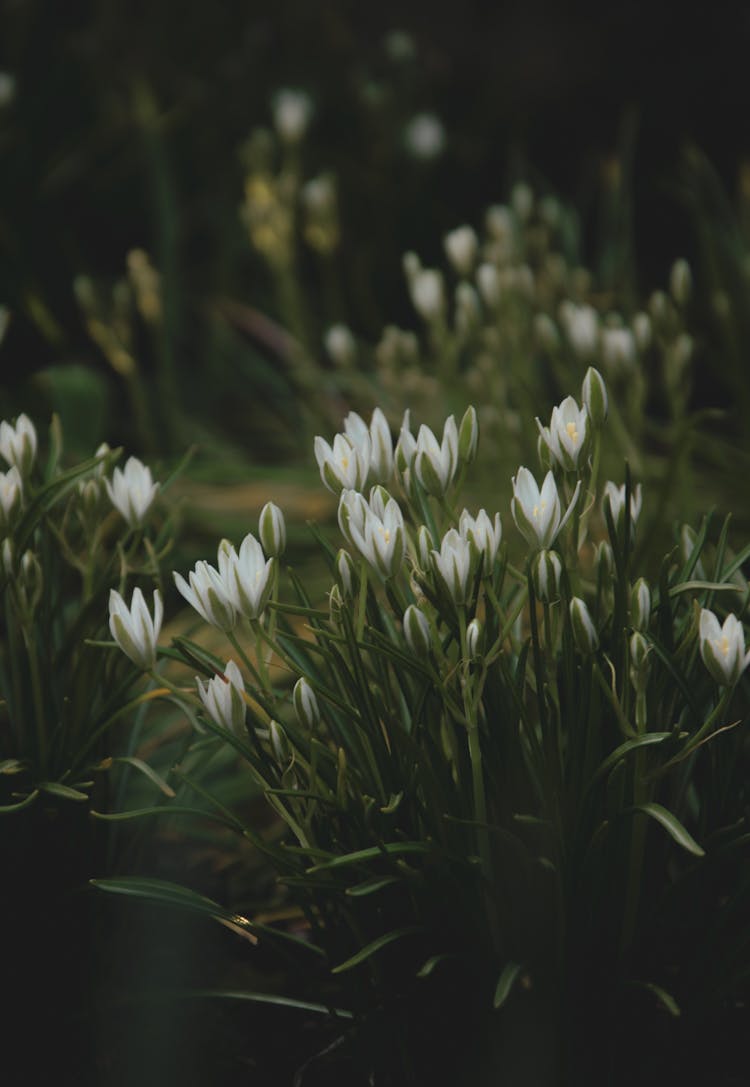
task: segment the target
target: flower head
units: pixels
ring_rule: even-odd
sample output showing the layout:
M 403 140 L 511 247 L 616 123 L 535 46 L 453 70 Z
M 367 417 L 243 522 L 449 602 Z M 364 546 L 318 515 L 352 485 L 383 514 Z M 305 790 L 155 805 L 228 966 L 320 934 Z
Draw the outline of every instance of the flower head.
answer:
M 0 473 L 0 527 L 6 526 L 20 506 L 22 494 L 22 478 L 15 464 L 6 473 Z
M 432 550 L 433 570 L 444 586 L 453 602 L 458 605 L 466 604 L 467 600 L 471 567 L 471 551 L 469 543 L 454 529 L 449 529 L 441 543 L 440 551 Z
M 228 541 L 223 541 L 220 546 L 218 558 L 221 579 L 227 599 L 236 611 L 251 621 L 259 618 L 265 608 L 271 589 L 271 574 L 273 558 L 266 560 L 261 545 L 250 532 L 243 540 L 238 553 Z
M 625 484 L 618 486 L 610 481 L 605 484 L 603 503 L 605 508 L 609 508 L 612 520 L 618 533 L 622 530 L 625 511 L 625 496 L 626 488 Z M 630 519 L 634 527 L 637 523 L 642 507 L 642 491 L 640 483 L 635 485 L 630 494 Z
M 414 461 L 415 470 L 420 483 L 428 493 L 437 496 L 444 495 L 453 481 L 458 465 L 458 433 L 454 416 L 451 415 L 445 422 L 442 439 L 440 443 L 430 428 L 423 424 L 418 433 Z
M 361 434 L 358 430 L 356 442 L 350 434 L 336 434 L 332 446 L 321 437 L 316 435 L 314 442 L 314 451 L 324 485 L 336 495 L 343 489 L 359 490 L 365 486 L 369 475 L 371 454 L 369 434 Z
M 228 660 L 223 673 L 219 673 L 205 683 L 196 677 L 199 696 L 210 718 L 217 724 L 241 737 L 244 735 L 245 706 L 243 698 L 244 682 L 239 668 L 233 660 Z
M 149 468 L 137 458 L 132 456 L 127 459 L 124 470 L 116 467 L 111 481 L 105 479 L 105 485 L 111 502 L 132 528 L 140 527 L 159 490 L 159 484 L 154 482 Z
M 109 626 L 113 637 L 123 652 L 140 668 L 149 669 L 154 666 L 156 659 L 156 646 L 163 618 L 163 603 L 158 589 L 154 591 L 154 617 L 150 616 L 141 588 L 135 588 L 129 609 L 121 595 L 115 590 L 110 590 L 109 605 Z
M 472 544 L 483 560 L 485 573 L 490 571 L 495 560 L 502 536 L 502 530 L 499 512 L 495 514 L 494 521 L 491 521 L 485 510 L 481 509 L 475 519 L 467 510 L 463 511 L 459 519 L 459 533 Z
M 574 510 L 580 491 L 580 479 L 577 485 L 567 510 L 562 517 L 559 496 L 552 472 L 548 471 L 540 489 L 530 471 L 524 467 L 520 467 L 517 474 L 513 479 L 514 494 L 511 505 L 513 517 L 519 530 L 530 545 L 545 549 L 550 547 Z
M 705 665 L 716 682 L 723 686 L 731 686 L 737 682 L 750 661 L 750 652 L 746 652 L 745 645 L 744 630 L 741 622 L 735 615 L 730 613 L 721 626 L 715 614 L 706 608 L 701 610 L 699 628 L 700 652 Z
M 397 502 L 382 488 L 373 488 L 369 505 L 363 497 L 355 492 L 343 491 L 339 502 L 339 522 L 347 538 L 377 573 L 386 578 L 396 575 L 401 566 L 405 552 L 405 531 L 402 512 Z
M 189 576 L 189 583 L 177 572 L 172 573 L 178 590 L 187 601 L 202 617 L 205 621 L 220 630 L 229 631 L 236 625 L 238 617 L 236 608 L 230 599 L 223 577 L 215 568 L 205 561 L 199 561 Z
M 573 470 L 578 467 L 580 459 L 588 444 L 588 412 L 585 405 L 580 408 L 573 397 L 567 397 L 561 404 L 553 409 L 549 428 L 544 428 L 537 417 L 537 424 L 542 438 L 555 461 L 566 470 Z
M 17 417 L 15 427 L 6 421 L 0 422 L 0 454 L 8 464 L 16 468 L 21 476 L 25 477 L 29 472 L 33 464 L 37 448 L 37 435 L 32 422 L 24 413 Z

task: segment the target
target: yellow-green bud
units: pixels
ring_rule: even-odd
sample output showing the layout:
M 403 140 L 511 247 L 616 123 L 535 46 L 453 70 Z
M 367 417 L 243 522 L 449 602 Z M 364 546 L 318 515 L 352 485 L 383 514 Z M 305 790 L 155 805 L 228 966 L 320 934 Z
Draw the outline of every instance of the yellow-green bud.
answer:
M 475 460 L 477 452 L 479 435 L 479 429 L 476 409 L 470 405 L 466 410 L 463 416 L 459 427 L 458 444 L 458 451 L 459 461 L 464 464 L 469 465 Z
M 263 549 L 267 557 L 283 555 L 286 545 L 286 530 L 284 516 L 280 508 L 270 501 L 264 505 L 259 518 L 259 534 Z

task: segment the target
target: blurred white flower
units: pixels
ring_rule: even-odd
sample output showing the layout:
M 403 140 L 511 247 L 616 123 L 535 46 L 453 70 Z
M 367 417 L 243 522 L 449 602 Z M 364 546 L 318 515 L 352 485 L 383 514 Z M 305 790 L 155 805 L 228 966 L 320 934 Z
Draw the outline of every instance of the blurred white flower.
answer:
M 746 652 L 743 626 L 740 620 L 733 614 L 728 614 L 722 626 L 714 613 L 704 608 L 700 613 L 699 632 L 700 650 L 703 661 L 711 675 L 718 684 L 725 686 L 731 686 L 737 682 L 750 661 L 750 652 Z
M 245 704 L 243 699 L 244 683 L 240 670 L 234 660 L 228 660 L 223 673 L 219 673 L 205 683 L 201 681 L 200 677 L 196 677 L 199 696 L 208 714 L 215 723 L 242 738 L 246 736 L 244 727 L 245 717 Z
M 601 352 L 603 361 L 607 368 L 615 375 L 628 373 L 634 366 L 637 353 L 635 335 L 631 329 L 624 327 L 603 328 L 601 335 Z
M 153 481 L 150 469 L 135 457 L 131 456 L 126 462 L 124 471 L 117 466 L 114 470 L 112 480 L 105 480 L 105 486 L 111 502 L 133 529 L 141 525 L 159 490 L 159 484 Z
M 609 480 L 605 485 L 603 500 L 604 508 L 609 508 L 616 530 L 621 531 L 623 524 L 625 501 L 625 484 L 618 486 Z M 639 518 L 642 507 L 642 490 L 640 484 L 636 484 L 632 489 L 630 497 L 630 516 L 631 521 L 634 527 Z
M 420 268 L 411 277 L 408 283 L 413 304 L 418 313 L 425 321 L 430 322 L 440 318 L 444 312 L 445 306 L 443 277 L 439 270 L 428 268 Z
M 581 485 L 579 479 L 567 510 L 562 517 L 560 500 L 552 471 L 548 471 L 543 482 L 541 491 L 530 471 L 524 467 L 520 467 L 516 477 L 512 478 L 514 494 L 511 504 L 512 513 L 517 527 L 530 545 L 545 549 L 550 547 L 570 517 L 577 503 Z
M 477 285 L 483 301 L 488 308 L 493 309 L 498 306 L 501 298 L 500 277 L 497 267 L 493 264 L 485 262 L 478 267 L 476 274 Z
M 329 356 L 335 364 L 343 368 L 349 367 L 356 361 L 357 347 L 355 338 L 350 330 L 346 325 L 339 323 L 329 327 L 324 336 L 324 345 Z
M 438 117 L 432 113 L 422 113 L 413 117 L 406 127 L 404 138 L 406 149 L 416 158 L 426 160 L 437 158 L 444 150 L 446 142 L 446 136 L 444 126 Z
M 119 592 L 111 589 L 109 599 L 109 626 L 113 637 L 120 648 L 135 665 L 146 670 L 154 667 L 156 660 L 156 647 L 163 619 L 163 603 L 158 589 L 154 591 L 154 614 L 152 619 L 140 588 L 136 588 L 133 593 L 129 609 Z
M 37 448 L 37 435 L 33 424 L 26 414 L 22 414 L 17 417 L 15 426 L 5 421 L 0 422 L 0 454 L 8 464 L 16 468 L 22 477 L 28 475 L 34 460 Z
M 13 466 L 6 473 L 0 473 L 0 525 L 6 526 L 20 506 L 22 495 L 22 480 L 17 468 Z
M 311 97 L 304 91 L 286 88 L 277 92 L 272 102 L 274 124 L 278 134 L 286 143 L 297 143 L 305 134 L 312 116 L 313 109 Z
M 478 251 L 478 241 L 476 233 L 471 226 L 463 225 L 451 231 L 445 235 L 443 242 L 446 254 L 457 273 L 462 276 L 470 275 L 475 263 Z
M 597 350 L 599 342 L 599 317 L 594 308 L 588 305 L 578 305 L 569 301 L 564 301 L 560 307 L 560 318 L 569 341 L 574 351 L 583 361 L 594 355 Z

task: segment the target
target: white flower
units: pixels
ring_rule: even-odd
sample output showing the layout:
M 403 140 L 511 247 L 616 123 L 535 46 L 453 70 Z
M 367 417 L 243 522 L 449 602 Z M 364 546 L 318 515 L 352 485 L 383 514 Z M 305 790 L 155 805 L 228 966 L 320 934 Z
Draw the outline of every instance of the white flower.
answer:
M 471 553 L 469 543 L 454 529 L 449 529 L 442 541 L 440 551 L 432 550 L 433 569 L 444 585 L 452 600 L 459 605 L 466 603 L 469 585 L 469 578 L 471 567 Z
M 206 561 L 199 561 L 189 576 L 189 585 L 179 573 L 174 572 L 173 576 L 177 589 L 193 608 L 210 624 L 223 631 L 230 631 L 236 624 L 238 618 L 236 608 L 229 598 L 226 585 L 220 573 Z
M 479 554 L 483 556 L 485 574 L 490 571 L 495 560 L 502 536 L 500 514 L 496 512 L 493 523 L 484 509 L 480 510 L 476 518 L 473 518 L 465 508 L 459 518 L 459 532 L 468 541 L 473 544 Z
M 452 415 L 445 422 L 442 440 L 440 445 L 431 429 L 423 424 L 418 433 L 414 462 L 416 473 L 420 483 L 428 493 L 438 497 L 444 495 L 453 481 L 458 463 L 458 434 L 455 419 Z
M 356 340 L 348 327 L 342 324 L 335 324 L 326 331 L 324 338 L 324 344 L 327 352 L 333 362 L 342 367 L 347 367 L 353 364 L 356 359 L 357 349 Z
M 573 512 L 579 496 L 581 483 L 579 480 L 567 510 L 562 517 L 559 496 L 552 472 L 548 470 L 540 490 L 530 471 L 524 467 L 520 467 L 517 476 L 512 479 L 514 494 L 511 505 L 514 520 L 519 530 L 531 546 L 547 549 L 551 546 Z
M 472 227 L 465 225 L 457 228 L 446 234 L 443 240 L 444 247 L 449 260 L 459 275 L 466 276 L 470 274 L 476 259 L 478 248 L 478 238 Z
M 445 307 L 444 288 L 442 275 L 439 270 L 419 268 L 412 276 L 409 282 L 410 293 L 414 307 L 422 318 L 429 323 L 442 316 Z
M 610 481 L 605 484 L 603 501 L 605 508 L 609 507 L 613 522 L 617 531 L 621 531 L 623 525 L 625 498 L 625 484 L 618 487 Z M 642 507 L 642 491 L 640 483 L 635 485 L 630 494 L 630 518 L 634 527 L 637 523 Z
M 228 660 L 223 673 L 219 673 L 205 683 L 196 677 L 199 696 L 208 714 L 214 722 L 239 736 L 244 738 L 245 706 L 243 698 L 244 682 L 239 668 L 233 660 Z
M 238 554 L 228 541 L 222 541 L 219 551 L 218 560 L 221 580 L 227 598 L 233 608 L 247 619 L 252 620 L 258 619 L 266 606 L 271 588 L 271 574 L 273 558 L 266 560 L 261 545 L 251 532 L 243 539 Z
M 6 525 L 20 506 L 22 494 L 22 478 L 15 464 L 6 473 L 0 473 L 0 525 Z
M 414 157 L 426 160 L 435 158 L 443 152 L 446 140 L 445 131 L 442 123 L 438 117 L 431 113 L 421 113 L 412 118 L 405 131 L 405 142 L 407 149 Z
M 37 436 L 33 424 L 26 414 L 22 414 L 17 417 L 15 427 L 6 421 L 0 422 L 0 454 L 8 464 L 16 468 L 21 476 L 25 477 L 29 472 L 33 464 L 37 448 Z
M 405 552 L 405 532 L 402 512 L 396 501 L 381 489 L 373 488 L 370 505 L 359 495 L 350 491 L 342 492 L 339 507 L 339 522 L 346 525 L 348 539 L 376 572 L 387 578 L 395 575 L 401 567 Z
M 602 360 L 614 375 L 628 373 L 634 366 L 637 353 L 635 336 L 631 329 L 623 327 L 603 328 L 601 339 Z
M 501 298 L 500 277 L 497 267 L 493 264 L 486 262 L 480 265 L 476 273 L 476 279 L 478 288 L 483 301 L 488 308 L 493 309 L 498 306 Z
M 718 684 L 725 686 L 731 686 L 737 682 L 750 661 L 750 652 L 746 652 L 743 625 L 736 615 L 729 613 L 721 627 L 715 614 L 705 608 L 701 610 L 699 628 L 700 650 L 703 661 L 711 675 Z
M 270 500 L 264 506 L 259 517 L 259 534 L 264 551 L 269 556 L 278 556 L 284 553 L 286 545 L 286 529 L 284 516 L 282 510 Z
M 159 490 L 159 484 L 154 482 L 149 468 L 132 455 L 126 462 L 124 471 L 119 468 L 114 469 L 112 481 L 105 480 L 105 485 L 111 502 L 132 528 L 140 527 Z
M 344 421 L 345 438 L 364 456 L 369 456 L 369 474 L 375 482 L 385 482 L 390 479 L 393 469 L 393 445 L 389 426 L 382 409 L 375 407 L 369 427 L 357 413 L 351 411 Z
M 304 136 L 309 124 L 312 114 L 312 102 L 309 95 L 303 91 L 285 88 L 281 90 L 274 96 L 273 105 L 273 114 L 274 124 L 279 135 L 283 140 L 289 143 L 296 143 Z
M 310 684 L 305 678 L 301 677 L 297 682 L 293 690 L 293 702 L 298 721 L 304 727 L 311 729 L 316 725 L 320 718 L 320 712 L 316 696 Z
M 140 587 L 133 591 L 130 610 L 121 596 L 116 590 L 110 590 L 109 603 L 109 626 L 113 637 L 122 651 L 126 654 L 133 663 L 145 670 L 153 668 L 156 661 L 156 647 L 163 618 L 163 603 L 158 589 L 154 591 L 154 617 L 151 617 Z
M 573 470 L 578 467 L 580 458 L 587 445 L 588 431 L 588 412 L 585 406 L 579 408 L 574 398 L 569 396 L 558 406 L 553 409 L 549 428 L 544 428 L 538 418 L 536 422 L 543 440 L 557 463 L 567 470 Z
M 344 489 L 358 490 L 365 486 L 369 474 L 371 453 L 369 435 L 364 435 L 361 445 L 356 445 L 346 434 L 337 434 L 334 439 L 332 448 L 320 435 L 314 438 L 314 451 L 324 485 L 335 494 Z
M 586 359 L 592 356 L 597 350 L 599 335 L 599 320 L 597 312 L 589 305 L 577 305 L 571 302 L 564 302 L 560 308 L 560 317 L 570 344 L 577 355 L 582 359 Z

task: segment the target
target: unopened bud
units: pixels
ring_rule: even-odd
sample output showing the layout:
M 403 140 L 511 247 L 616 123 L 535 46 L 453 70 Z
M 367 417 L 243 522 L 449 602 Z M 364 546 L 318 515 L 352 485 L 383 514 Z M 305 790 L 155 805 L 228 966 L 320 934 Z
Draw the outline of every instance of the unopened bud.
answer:
M 540 601 L 547 603 L 559 596 L 559 588 L 562 571 L 562 564 L 559 556 L 556 551 L 542 550 L 535 558 L 532 568 L 532 576 L 535 594 Z
M 470 465 L 475 460 L 477 451 L 479 435 L 479 429 L 476 409 L 470 405 L 466 410 L 463 416 L 459 427 L 458 444 L 458 451 L 459 461 L 463 464 Z
M 15 557 L 15 550 L 13 542 L 10 537 L 5 537 L 2 543 L 2 547 L 0 551 L 3 572 L 10 577 L 14 573 Z
M 680 536 L 680 547 L 682 562 L 687 563 L 692 557 L 695 549 L 697 538 L 697 534 L 691 526 L 684 524 L 681 529 Z M 694 565 L 693 570 L 696 577 L 703 580 L 706 580 L 706 572 L 699 555 Z
M 277 720 L 271 720 L 269 727 L 269 735 L 271 744 L 275 759 L 280 767 L 286 766 L 290 760 L 290 752 L 288 740 L 282 727 Z
M 449 260 L 459 275 L 466 276 L 470 274 L 476 259 L 478 244 L 476 233 L 470 226 L 462 226 L 446 234 L 444 238 L 444 247 Z
M 570 617 L 575 642 L 580 652 L 587 655 L 593 653 L 598 648 L 599 642 L 598 635 L 585 602 L 580 597 L 573 597 L 570 602 Z
M 498 306 L 501 298 L 500 278 L 497 267 L 490 263 L 484 263 L 479 266 L 476 275 L 477 286 L 483 301 L 490 310 Z
M 338 584 L 334 584 L 329 593 L 329 612 L 331 621 L 336 625 L 340 624 L 344 603 L 342 594 Z
M 443 281 L 441 273 L 434 269 L 421 269 L 413 278 L 410 284 L 412 301 L 416 310 L 425 321 L 430 322 L 437 320 L 444 314 L 444 300 Z
M 311 729 L 317 724 L 320 718 L 320 712 L 316 696 L 308 681 L 302 676 L 297 682 L 293 691 L 293 702 L 298 721 L 304 727 Z
M 640 693 L 644 692 L 647 684 L 650 670 L 649 651 L 649 645 L 641 632 L 636 631 L 631 637 L 629 645 L 630 661 L 630 678 L 636 691 Z
M 357 350 L 356 340 L 348 327 L 342 324 L 335 324 L 328 329 L 324 337 L 324 345 L 329 356 L 334 363 L 343 369 L 351 367 L 356 360 Z
M 430 567 L 431 559 L 431 553 L 435 546 L 432 536 L 426 525 L 421 525 L 417 534 L 417 548 L 421 570 L 426 570 Z
M 594 426 L 601 427 L 608 414 L 608 398 L 606 386 L 604 379 L 599 371 L 593 367 L 589 367 L 583 380 L 581 396 Z
M 353 594 L 356 581 L 356 569 L 354 561 L 348 551 L 342 548 L 338 552 L 336 560 L 336 567 L 339 585 L 344 599 L 350 599 Z
M 634 585 L 631 594 L 631 625 L 637 631 L 643 631 L 647 629 L 649 623 L 651 611 L 651 594 L 649 586 L 645 579 L 641 577 Z
M 614 554 L 610 543 L 606 540 L 601 540 L 595 550 L 594 562 L 597 570 L 601 569 L 604 576 L 607 577 L 611 575 L 615 569 Z
M 690 266 L 686 260 L 682 259 L 677 259 L 672 266 L 670 274 L 670 291 L 675 302 L 680 306 L 684 306 L 688 301 L 691 293 L 692 285 L 692 275 Z
M 481 643 L 483 630 L 481 622 L 476 617 L 467 625 L 466 636 L 466 642 L 467 654 L 470 659 L 475 658 L 478 654 Z
M 423 612 L 414 605 L 409 605 L 403 617 L 403 628 L 406 641 L 410 649 L 416 657 L 421 659 L 427 657 L 430 651 L 431 642 L 429 622 Z
M 261 542 L 267 557 L 280 556 L 284 552 L 286 545 L 286 531 L 284 515 L 280 508 L 272 502 L 267 502 L 261 512 L 259 519 L 259 533 Z

